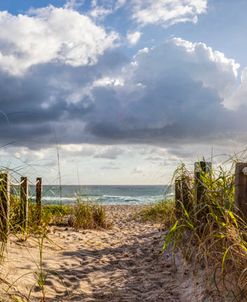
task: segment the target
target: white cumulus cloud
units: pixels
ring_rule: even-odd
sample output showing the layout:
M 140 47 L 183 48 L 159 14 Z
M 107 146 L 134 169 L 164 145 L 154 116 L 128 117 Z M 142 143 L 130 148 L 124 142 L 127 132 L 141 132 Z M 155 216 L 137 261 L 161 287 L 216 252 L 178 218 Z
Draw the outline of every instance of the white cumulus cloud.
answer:
M 50 6 L 45 8 L 32 11 L 30 15 L 21 15 L 14 16 L 7 12 L 0 12 L 0 68 L 14 74 L 20 74 L 24 72 L 33 65 L 52 62 L 57 62 L 73 66 L 94 65 L 97 61 L 99 56 L 103 54 L 108 49 L 113 47 L 118 35 L 114 32 L 107 33 L 103 28 L 94 24 L 90 18 L 70 9 L 64 8 L 57 8 Z
M 129 44 L 133 45 L 137 44 L 142 34 L 141 32 L 137 31 L 133 32 L 129 32 L 127 35 L 127 39 L 129 43 Z
M 207 0 L 154 0 L 132 0 L 133 14 L 133 19 L 137 21 L 141 25 L 153 24 L 170 25 L 182 22 L 197 22 L 197 16 L 201 14 L 206 12 L 207 6 Z
M 238 74 L 238 69 L 240 66 L 234 59 L 228 58 L 222 52 L 215 50 L 208 46 L 204 43 L 200 42 L 194 43 L 184 40 L 180 38 L 175 38 L 171 40 L 176 46 L 180 48 L 186 57 L 187 64 L 191 64 L 190 71 L 192 76 L 196 79 L 200 80 L 205 87 L 210 87 L 216 89 L 219 95 L 224 98 L 228 96 L 235 87 L 236 81 Z
M 225 103 L 228 108 L 236 109 L 242 106 L 247 106 L 247 67 L 245 67 L 242 72 L 240 82 L 238 86 L 234 89 L 232 90 L 232 94 L 226 99 Z

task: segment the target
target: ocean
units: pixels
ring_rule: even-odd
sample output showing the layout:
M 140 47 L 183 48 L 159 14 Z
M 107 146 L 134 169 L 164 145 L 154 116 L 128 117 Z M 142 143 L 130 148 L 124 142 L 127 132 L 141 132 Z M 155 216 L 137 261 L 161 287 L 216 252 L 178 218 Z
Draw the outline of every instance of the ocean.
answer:
M 95 202 L 101 204 L 115 205 L 120 204 L 127 205 L 127 204 L 131 205 L 148 204 L 156 202 L 169 197 L 173 195 L 173 190 L 171 186 L 156 186 L 152 185 L 146 186 L 141 186 L 113 185 L 115 186 L 95 185 L 82 186 L 74 185 L 65 185 L 61 186 L 61 193 L 58 185 L 53 186 L 49 185 L 44 185 L 43 187 L 42 202 L 45 204 L 71 204 L 75 203 L 78 199 Z M 35 189 L 32 185 L 29 191 L 30 196 L 34 201 L 35 197 Z

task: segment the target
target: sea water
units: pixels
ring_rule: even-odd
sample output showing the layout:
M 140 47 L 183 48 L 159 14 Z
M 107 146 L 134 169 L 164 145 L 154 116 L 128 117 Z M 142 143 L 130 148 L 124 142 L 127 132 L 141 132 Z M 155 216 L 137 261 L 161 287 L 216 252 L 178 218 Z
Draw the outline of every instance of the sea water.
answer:
M 70 185 L 62 185 L 61 187 L 57 185 L 53 186 L 49 185 L 44 185 L 43 188 L 42 198 L 42 202 L 48 204 L 71 204 L 76 203 L 77 200 L 91 201 L 96 203 L 113 205 L 118 204 L 130 204 L 128 205 L 148 204 L 156 202 L 172 196 L 173 195 L 173 191 L 172 187 L 168 186 L 157 186 L 152 185 L 146 186 L 141 186 L 113 185 L 115 186 L 107 185 L 90 185 L 86 186 Z M 31 185 L 30 192 L 30 197 L 35 200 L 35 188 Z

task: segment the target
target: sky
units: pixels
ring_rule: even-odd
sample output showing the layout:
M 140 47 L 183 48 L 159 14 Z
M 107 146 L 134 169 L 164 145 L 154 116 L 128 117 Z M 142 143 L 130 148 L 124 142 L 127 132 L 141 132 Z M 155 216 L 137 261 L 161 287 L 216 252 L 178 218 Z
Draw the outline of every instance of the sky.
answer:
M 182 161 L 191 168 L 196 160 L 213 158 L 215 164 L 223 163 L 229 156 L 245 150 L 247 141 L 247 41 L 246 37 L 247 19 L 247 0 L 84 0 L 24 0 L 0 0 L 0 167 L 15 171 L 14 176 L 27 175 L 33 182 L 36 176 L 41 176 L 46 184 L 58 184 L 60 170 L 63 184 L 121 184 L 156 185 L 170 183 L 175 169 Z

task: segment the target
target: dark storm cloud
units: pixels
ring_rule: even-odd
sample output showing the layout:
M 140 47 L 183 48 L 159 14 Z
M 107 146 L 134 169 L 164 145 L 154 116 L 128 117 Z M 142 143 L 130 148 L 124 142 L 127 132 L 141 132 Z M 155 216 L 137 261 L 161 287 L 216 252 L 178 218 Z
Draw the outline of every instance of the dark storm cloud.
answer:
M 131 102 L 127 108 L 116 102 L 114 95 L 110 94 L 103 89 L 95 95 L 101 95 L 100 100 L 89 114 L 88 130 L 98 137 L 115 140 L 123 140 L 135 142 L 158 142 L 162 140 L 174 140 L 186 138 L 190 139 L 202 137 L 209 137 L 223 131 L 231 130 L 233 126 L 229 121 L 233 122 L 233 114 L 224 108 L 220 102 L 220 98 L 215 92 L 208 88 L 204 88 L 201 83 L 175 78 L 170 78 L 163 81 L 157 82 L 146 94 L 141 100 Z
M 174 144 L 185 142 L 201 142 L 224 139 L 236 133 L 240 134 L 247 128 L 241 119 L 245 115 L 246 109 L 241 112 L 229 110 L 224 107 L 223 102 L 225 95 L 236 83 L 236 66 L 234 61 L 226 59 L 223 55 L 215 52 L 202 43 L 194 44 L 179 39 L 175 39 L 156 48 L 139 52 L 131 64 L 126 58 L 117 51 L 108 52 L 100 58 L 98 64 L 93 66 L 73 67 L 67 65 L 51 64 L 37 65 L 21 76 L 12 76 L 2 72 L 0 76 L 0 90 L 1 94 L 0 107 L 1 144 L 14 141 L 16 145 L 21 145 L 36 148 L 56 143 L 56 136 L 60 144 L 93 143 L 105 144 L 126 143 L 147 143 L 159 145 Z
M 226 109 L 223 104 L 224 96 L 229 90 L 233 89 L 236 82 L 236 72 L 237 64 L 232 60 L 228 60 L 221 54 L 213 51 L 203 43 L 193 44 L 179 39 L 175 39 L 151 50 L 144 50 L 137 55 L 135 61 L 124 73 L 125 85 L 110 89 L 103 87 L 94 88 L 92 92 L 95 100 L 95 106 L 88 116 L 87 130 L 97 137 L 111 142 L 144 143 L 163 145 L 167 143 L 211 141 L 233 136 L 235 132 L 245 131 L 246 126 L 240 116 L 244 116 L 245 108 L 242 113 Z
M 96 66 L 73 67 L 64 65 L 51 64 L 39 65 L 34 67 L 22 76 L 14 76 L 1 71 L 0 76 L 0 119 L 1 133 L 0 140 L 2 144 L 10 141 L 14 141 L 16 145 L 27 145 L 31 147 L 38 145 L 47 145 L 55 143 L 55 137 L 54 128 L 58 133 L 61 143 L 78 142 L 86 138 L 81 127 L 81 123 L 85 120 L 85 116 L 88 112 L 93 110 L 94 105 L 91 99 L 85 94 L 81 99 L 75 101 L 71 100 L 73 93 L 78 90 L 82 89 L 103 75 L 110 75 L 114 72 L 116 68 L 120 68 L 127 60 L 122 54 L 115 51 L 110 51 L 101 58 Z M 76 124 L 76 131 L 70 132 Z

